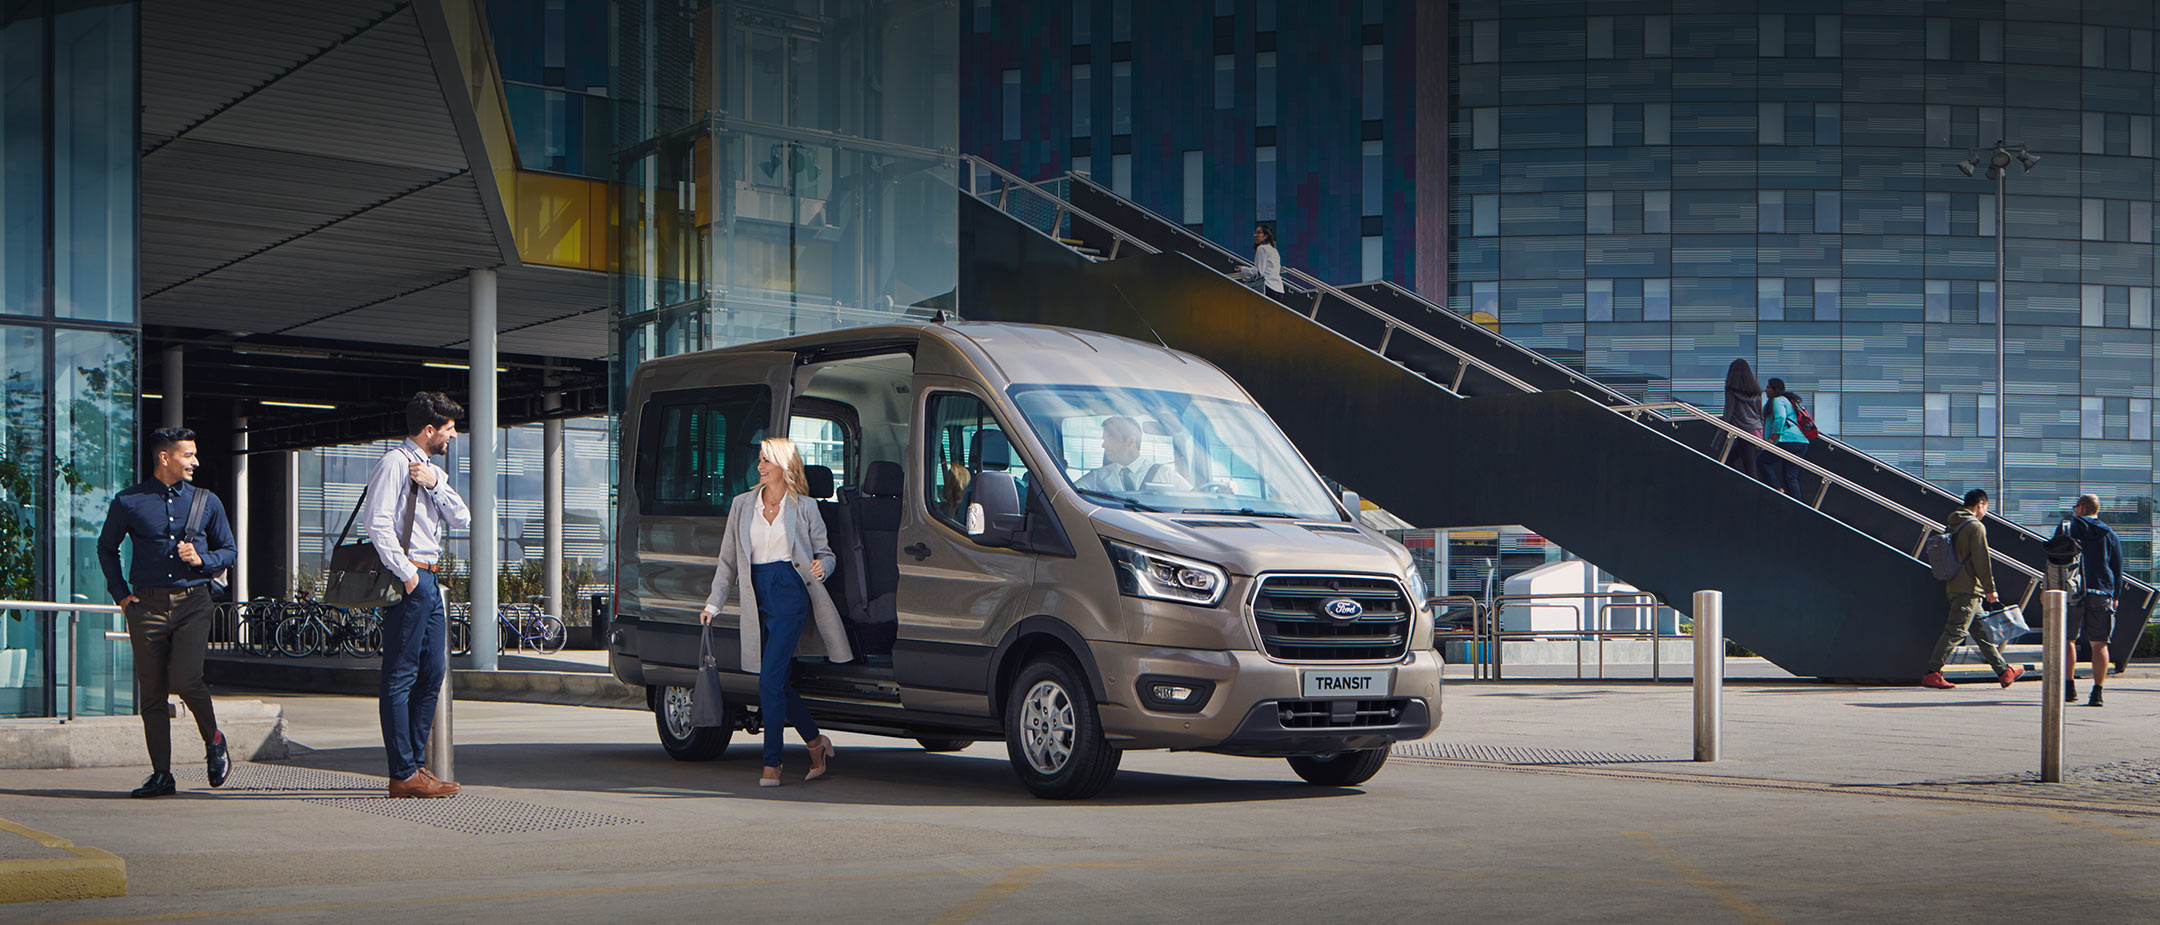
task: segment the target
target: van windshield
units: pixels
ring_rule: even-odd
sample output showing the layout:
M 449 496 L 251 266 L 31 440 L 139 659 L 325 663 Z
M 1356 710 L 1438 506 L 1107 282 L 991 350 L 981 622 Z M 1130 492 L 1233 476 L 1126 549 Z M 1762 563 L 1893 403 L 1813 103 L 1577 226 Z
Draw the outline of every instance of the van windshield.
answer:
M 1250 404 L 1169 391 L 1097 386 L 1026 385 L 1013 387 L 1011 395 L 1033 431 L 1054 455 L 1053 463 L 1082 495 L 1096 502 L 1135 510 L 1282 517 L 1339 521 L 1343 517 L 1327 491 L 1269 417 Z

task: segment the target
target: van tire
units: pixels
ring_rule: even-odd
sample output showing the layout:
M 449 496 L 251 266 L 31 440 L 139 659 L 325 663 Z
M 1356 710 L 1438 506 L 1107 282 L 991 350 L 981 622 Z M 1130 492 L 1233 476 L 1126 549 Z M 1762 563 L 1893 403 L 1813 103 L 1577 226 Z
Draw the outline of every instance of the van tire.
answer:
M 726 707 L 727 724 L 719 727 L 693 727 L 689 725 L 691 688 L 684 686 L 654 686 L 652 697 L 658 735 L 662 746 L 669 756 L 680 761 L 708 761 L 723 757 L 731 741 L 741 707 L 730 705 Z
M 1122 753 L 1109 744 L 1102 731 L 1095 704 L 1085 677 L 1067 656 L 1048 653 L 1034 658 L 1016 674 L 1006 699 L 1005 726 L 1009 758 L 1023 785 L 1038 797 L 1049 799 L 1084 799 L 1099 793 L 1116 773 Z M 1040 754 L 1030 757 L 1031 743 Z
M 1286 759 L 1293 770 L 1309 784 L 1340 787 L 1362 784 L 1377 774 L 1389 756 L 1389 748 L 1348 751 L 1323 755 L 1293 756 Z
M 918 743 L 925 751 L 935 753 L 955 752 L 963 750 L 974 744 L 975 740 L 952 738 L 916 738 Z

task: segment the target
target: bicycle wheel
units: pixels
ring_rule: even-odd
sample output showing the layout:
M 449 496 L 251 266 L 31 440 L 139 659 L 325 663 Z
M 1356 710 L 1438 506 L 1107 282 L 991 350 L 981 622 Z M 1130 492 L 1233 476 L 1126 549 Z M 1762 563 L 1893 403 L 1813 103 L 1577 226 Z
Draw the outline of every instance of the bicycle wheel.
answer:
M 311 618 L 290 619 L 281 624 L 276 632 L 276 641 L 279 652 L 287 657 L 300 658 L 312 656 L 322 649 L 325 641 L 326 633 L 320 622 Z
M 557 617 L 544 615 L 534 622 L 534 640 L 536 648 L 543 654 L 553 654 L 562 650 L 566 644 L 566 628 L 563 620 Z
M 372 655 L 369 639 L 371 627 L 367 619 L 356 614 L 350 614 L 345 625 L 339 630 L 341 649 L 347 656 L 355 658 L 366 658 Z M 379 627 L 373 627 L 374 632 L 379 636 Z
M 448 625 L 448 644 L 449 654 L 455 656 L 462 656 L 471 654 L 471 634 L 469 621 L 458 619 L 452 619 Z

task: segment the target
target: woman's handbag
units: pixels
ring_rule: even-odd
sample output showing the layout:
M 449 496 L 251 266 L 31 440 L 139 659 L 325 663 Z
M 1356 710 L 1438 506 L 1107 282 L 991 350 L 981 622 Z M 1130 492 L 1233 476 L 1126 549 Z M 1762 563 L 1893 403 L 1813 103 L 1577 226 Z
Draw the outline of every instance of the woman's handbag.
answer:
M 2013 604 L 1985 614 L 1973 622 L 1971 633 L 1977 639 L 1998 647 L 2002 647 L 2033 631 L 2024 619 L 2021 606 Z
M 702 630 L 698 673 L 693 690 L 691 718 L 691 725 L 696 728 L 721 727 L 728 725 L 725 721 L 724 696 L 721 690 L 716 659 L 712 651 L 710 623 Z
M 373 541 L 364 534 L 351 544 L 346 542 L 357 516 L 366 500 L 365 493 L 356 505 L 326 562 L 326 585 L 320 601 L 331 606 L 349 609 L 385 608 L 400 604 L 406 597 L 405 585 L 383 562 Z M 400 542 L 409 551 L 417 501 L 417 492 L 406 491 L 408 500 L 402 520 Z

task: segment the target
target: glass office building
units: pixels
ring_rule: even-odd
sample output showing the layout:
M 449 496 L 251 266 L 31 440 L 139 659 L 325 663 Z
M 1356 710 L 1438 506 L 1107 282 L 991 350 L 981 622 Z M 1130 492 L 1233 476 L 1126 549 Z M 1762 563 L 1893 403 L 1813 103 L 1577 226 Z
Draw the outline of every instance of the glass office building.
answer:
M 1953 491 L 1995 486 L 1997 311 L 2005 324 L 2007 517 L 2045 529 L 2081 491 L 2097 491 L 2135 569 L 2152 574 L 2155 227 L 2155 6 L 2147 0 L 2100 0 L 2048 6 L 1889 0 L 1861 3 L 1656 0 L 1457 0 L 1450 28 L 1450 303 L 1457 311 L 1490 313 L 1506 335 L 1607 376 L 1650 399 L 1673 396 L 1715 407 L 1728 362 L 1741 357 L 1808 397 L 1826 431 Z M 1956 169 L 1972 146 L 2026 144 L 2043 159 L 2029 172 L 2012 162 L 2006 184 L 2003 289 L 1997 292 L 1995 184 Z
M 5 378 L 0 414 L 0 598 L 110 604 L 94 550 L 110 498 L 136 478 L 138 302 L 136 276 L 136 9 L 133 3 L 33 2 L 0 5 L 0 362 Z M 131 666 L 124 648 L 106 641 L 104 631 L 118 628 L 116 615 L 87 614 L 71 637 L 64 617 L 16 612 L 0 616 L 0 717 L 54 715 L 68 708 L 90 715 L 133 713 Z

